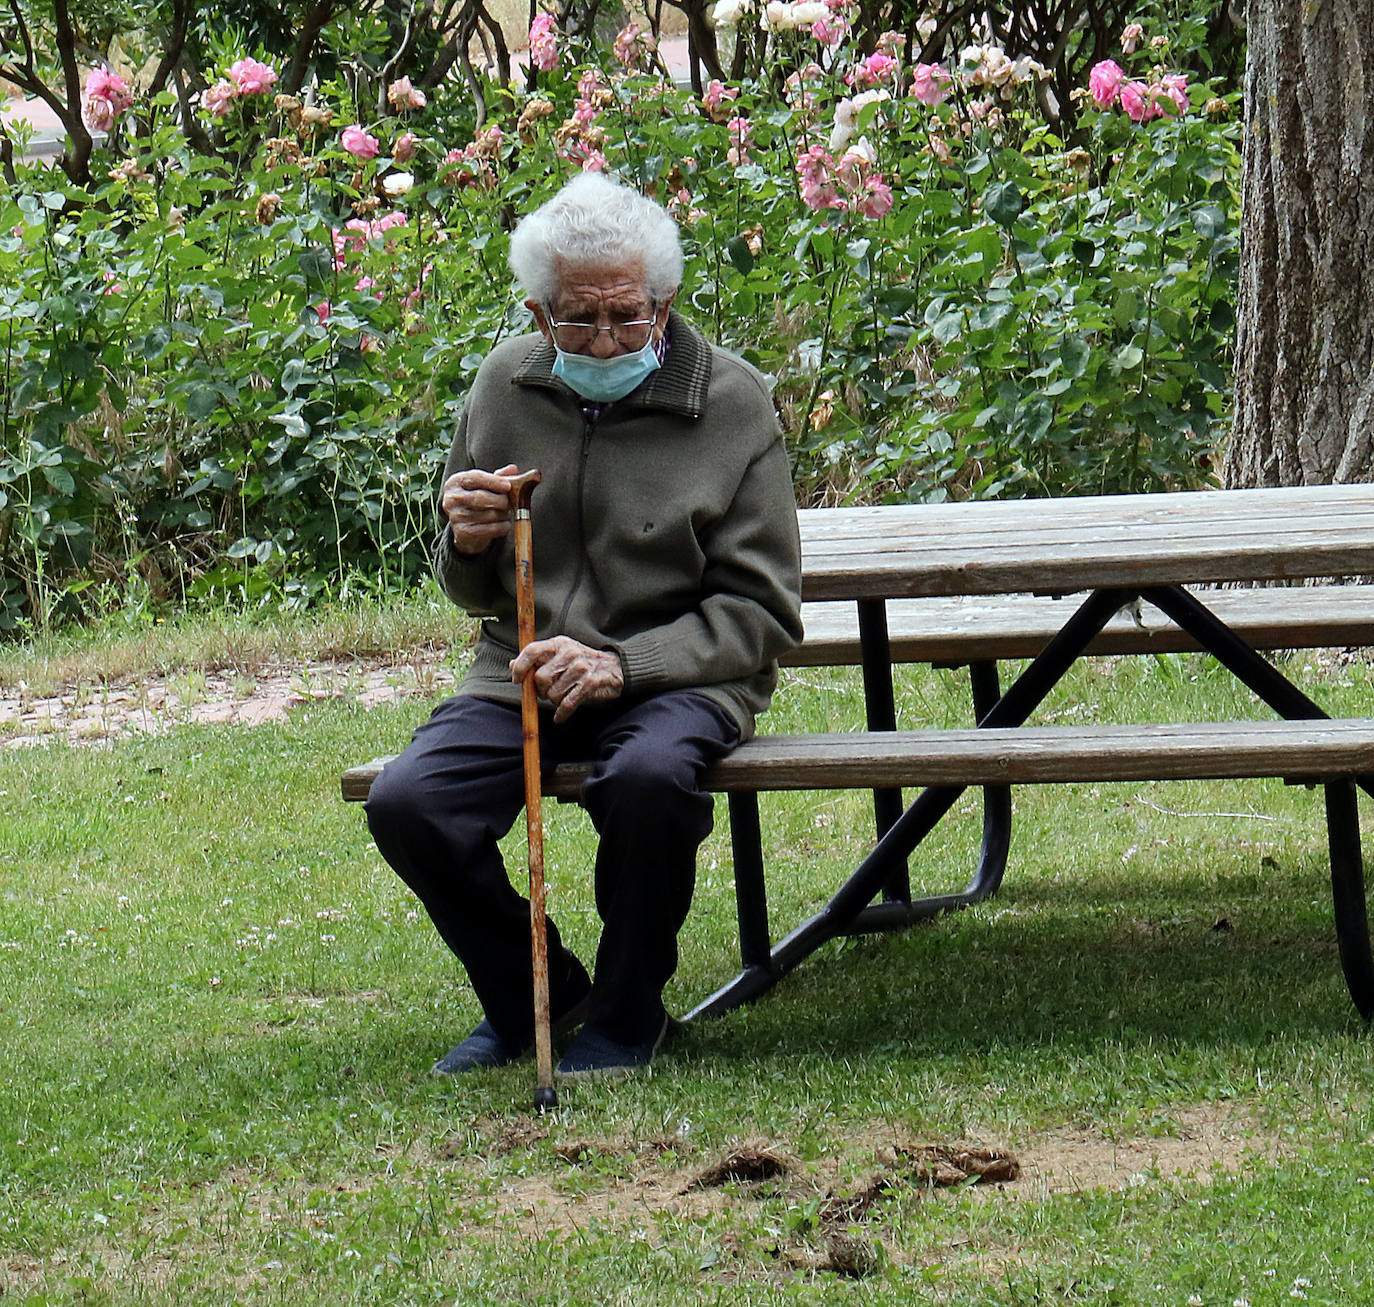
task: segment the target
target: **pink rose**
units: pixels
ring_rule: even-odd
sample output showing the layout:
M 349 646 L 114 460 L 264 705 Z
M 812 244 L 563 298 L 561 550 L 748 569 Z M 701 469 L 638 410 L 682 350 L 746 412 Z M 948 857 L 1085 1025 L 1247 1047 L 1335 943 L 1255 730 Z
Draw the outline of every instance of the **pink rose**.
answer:
M 637 44 L 641 29 L 637 22 L 629 22 L 616 36 L 613 45 L 613 52 L 616 59 L 627 69 L 631 67 L 635 61 Z
M 1140 123 L 1150 116 L 1151 103 L 1149 97 L 1149 89 L 1144 82 L 1133 81 L 1120 84 L 1118 95 L 1121 108 L 1133 122 Z
M 82 115 L 87 126 L 93 131 L 108 132 L 119 116 L 133 104 L 133 98 L 125 82 L 118 75 L 103 69 L 94 69 L 89 76 L 84 89 Z
M 415 155 L 417 144 L 417 139 L 413 132 L 405 132 L 397 138 L 393 146 L 392 153 L 393 162 L 404 163 L 409 161 Z
M 887 54 L 880 52 L 875 52 L 855 67 L 848 80 L 851 85 L 864 86 L 873 86 L 894 81 L 900 65 L 898 60 Z
M 388 86 L 387 99 L 397 110 L 424 108 L 428 100 L 425 94 L 413 86 L 409 77 L 402 77 Z
M 1124 28 L 1121 35 L 1120 42 L 1123 53 L 1130 54 L 1135 51 L 1143 34 L 1143 27 L 1138 23 L 1131 23 Z
M 857 203 L 856 207 L 863 216 L 872 220 L 880 219 L 890 211 L 894 202 L 892 190 L 879 175 L 868 177 L 865 183 L 863 196 Z
M 751 127 L 748 119 L 741 117 L 734 117 L 727 126 L 731 144 L 727 152 L 727 162 L 732 166 L 736 167 L 753 162 L 747 151 L 751 138 Z
M 727 88 L 718 79 L 714 79 L 708 84 L 702 99 L 703 106 L 708 112 L 713 113 L 720 109 L 726 101 L 736 99 L 739 94 L 738 88 Z
M 229 69 L 229 77 L 239 95 L 264 94 L 278 81 L 278 74 L 270 67 L 251 58 L 244 58 L 231 65 Z
M 111 101 L 103 97 L 88 97 L 83 100 L 82 113 L 83 120 L 90 131 L 109 133 L 118 116 Z
M 805 206 L 815 211 L 830 208 L 847 209 L 847 203 L 838 193 L 835 182 L 833 159 L 820 145 L 813 145 L 799 156 L 795 166 L 799 179 L 800 196 Z
M 89 98 L 105 99 L 109 102 L 117 116 L 133 105 L 133 97 L 125 81 L 118 75 L 106 69 L 96 69 L 88 76 L 84 94 Z
M 942 103 L 952 92 L 952 77 L 942 65 L 936 64 L 918 64 L 914 67 L 911 94 L 920 102 L 930 107 L 935 107 Z
M 314 307 L 320 325 L 324 325 L 327 321 L 333 308 L 328 300 L 324 300 Z
M 1158 98 L 1168 98 L 1180 114 L 1187 112 L 1192 105 L 1188 93 L 1188 80 L 1185 74 L 1175 73 L 1164 75 Z
M 345 128 L 341 135 L 341 141 L 344 149 L 360 160 L 373 159 L 380 151 L 379 141 L 357 124 Z
M 826 47 L 838 46 L 848 34 L 850 29 L 847 21 L 838 15 L 817 19 L 811 26 L 811 36 Z
M 234 84 L 228 81 L 220 81 L 206 90 L 201 96 L 201 104 L 212 116 L 223 117 L 228 113 L 231 105 L 238 93 Z
M 1107 60 L 1098 63 L 1091 69 L 1089 79 L 1089 91 L 1098 109 L 1106 110 L 1116 103 L 1125 77 L 1124 71 L 1115 61 Z
M 540 13 L 534 18 L 529 30 L 530 58 L 533 65 L 539 71 L 551 71 L 558 66 L 558 53 L 554 17 L 547 13 Z

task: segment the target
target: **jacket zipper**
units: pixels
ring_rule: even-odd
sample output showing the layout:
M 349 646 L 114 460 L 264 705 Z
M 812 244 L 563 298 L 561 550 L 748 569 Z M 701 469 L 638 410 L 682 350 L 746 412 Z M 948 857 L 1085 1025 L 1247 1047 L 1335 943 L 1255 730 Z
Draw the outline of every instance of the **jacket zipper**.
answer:
M 576 489 L 576 525 L 578 546 L 577 565 L 552 634 L 566 634 L 567 621 L 573 599 L 581 584 L 587 557 L 585 521 L 585 488 L 586 468 L 596 424 L 595 419 L 584 416 Z

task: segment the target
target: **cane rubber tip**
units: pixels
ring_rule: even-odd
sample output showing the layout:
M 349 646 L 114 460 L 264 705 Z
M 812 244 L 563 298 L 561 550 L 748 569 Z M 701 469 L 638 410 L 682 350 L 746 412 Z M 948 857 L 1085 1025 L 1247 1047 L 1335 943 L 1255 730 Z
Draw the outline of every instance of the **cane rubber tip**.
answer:
M 554 1087 L 540 1087 L 535 1090 L 534 1101 L 534 1107 L 538 1113 L 543 1114 L 554 1111 L 558 1108 L 558 1098 Z

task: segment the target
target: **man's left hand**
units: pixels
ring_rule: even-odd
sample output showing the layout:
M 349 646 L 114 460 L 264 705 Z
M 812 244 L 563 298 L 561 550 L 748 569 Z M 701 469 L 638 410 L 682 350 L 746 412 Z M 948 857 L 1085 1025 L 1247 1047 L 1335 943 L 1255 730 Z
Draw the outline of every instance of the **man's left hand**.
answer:
M 533 676 L 537 694 L 555 707 L 554 722 L 561 723 L 567 720 L 578 707 L 588 703 L 613 701 L 621 695 L 624 685 L 624 674 L 619 656 L 611 651 L 596 650 L 564 635 L 550 639 L 532 642 L 510 664 L 513 682 L 521 684 L 527 676 Z

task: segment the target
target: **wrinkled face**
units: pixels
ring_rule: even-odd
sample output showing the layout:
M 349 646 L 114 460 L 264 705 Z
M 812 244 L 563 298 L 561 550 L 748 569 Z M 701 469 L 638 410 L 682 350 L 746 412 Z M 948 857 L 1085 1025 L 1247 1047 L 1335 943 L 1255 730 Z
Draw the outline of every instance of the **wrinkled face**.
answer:
M 527 301 L 544 336 L 568 352 L 581 353 L 602 359 L 638 351 L 650 337 L 660 337 L 665 327 L 671 298 L 655 304 L 645 289 L 642 264 L 636 263 L 611 267 L 557 263 L 558 290 L 549 304 Z

